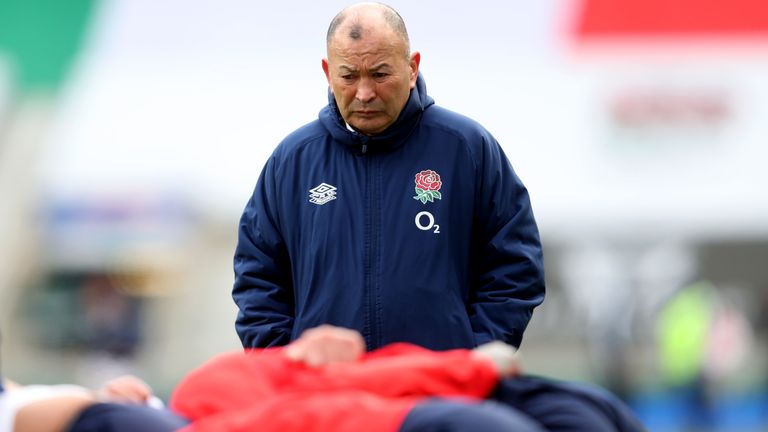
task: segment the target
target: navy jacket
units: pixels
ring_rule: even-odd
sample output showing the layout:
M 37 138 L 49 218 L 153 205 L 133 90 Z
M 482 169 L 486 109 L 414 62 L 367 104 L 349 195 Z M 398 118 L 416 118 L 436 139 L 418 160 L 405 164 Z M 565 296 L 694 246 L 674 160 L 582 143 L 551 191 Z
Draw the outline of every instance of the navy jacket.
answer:
M 347 129 L 332 95 L 317 119 L 287 136 L 267 161 L 241 219 L 234 261 L 235 278 L 233 297 L 239 309 L 235 327 L 245 347 L 266 347 L 286 344 L 308 329 L 325 323 L 360 330 L 370 350 L 392 342 L 409 342 L 433 349 L 469 348 L 496 339 L 518 346 L 535 307 L 543 301 L 545 291 L 541 245 L 527 191 L 517 176 L 495 138 L 475 121 L 437 106 L 427 94 L 421 75 L 397 121 L 380 135 L 368 137 Z

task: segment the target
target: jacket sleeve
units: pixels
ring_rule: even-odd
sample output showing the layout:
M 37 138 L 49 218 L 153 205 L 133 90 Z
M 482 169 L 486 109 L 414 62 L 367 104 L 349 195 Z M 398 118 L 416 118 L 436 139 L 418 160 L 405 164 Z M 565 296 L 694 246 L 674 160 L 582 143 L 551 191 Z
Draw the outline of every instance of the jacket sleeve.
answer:
M 239 310 L 236 320 L 235 326 L 244 348 L 261 348 L 286 344 L 290 341 L 294 318 L 294 304 L 290 262 L 284 240 L 279 228 L 279 216 L 276 210 L 278 195 L 276 189 L 275 160 L 272 156 L 267 162 L 259 178 L 255 190 L 242 215 L 239 226 L 238 239 L 234 259 L 234 268 L 235 278 L 232 295 Z
M 545 291 L 542 246 L 527 190 L 516 174 L 501 147 L 490 135 L 485 135 L 477 161 L 476 186 L 472 252 L 474 273 L 470 291 L 468 309 L 477 345 L 496 340 L 500 340 L 518 348 L 535 307 L 543 302 Z

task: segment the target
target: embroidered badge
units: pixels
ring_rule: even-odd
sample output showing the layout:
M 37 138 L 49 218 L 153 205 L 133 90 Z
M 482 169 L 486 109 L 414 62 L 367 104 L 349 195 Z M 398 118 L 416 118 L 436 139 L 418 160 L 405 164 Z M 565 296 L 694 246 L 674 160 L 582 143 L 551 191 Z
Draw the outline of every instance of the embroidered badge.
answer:
M 337 188 L 331 185 L 324 183 L 322 183 L 309 190 L 309 201 L 314 204 L 318 205 L 322 205 L 336 199 L 336 194 Z
M 439 191 L 442 185 L 440 176 L 434 170 L 423 170 L 415 175 L 415 182 L 416 186 L 415 188 L 416 194 L 413 198 L 420 201 L 424 204 L 428 202 L 434 202 L 435 199 L 441 199 L 441 194 Z

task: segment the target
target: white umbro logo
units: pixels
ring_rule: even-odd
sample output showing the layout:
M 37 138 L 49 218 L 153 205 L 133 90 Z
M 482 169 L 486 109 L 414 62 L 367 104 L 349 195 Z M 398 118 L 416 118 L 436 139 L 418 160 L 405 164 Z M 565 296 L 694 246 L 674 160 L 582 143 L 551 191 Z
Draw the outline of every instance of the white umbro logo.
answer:
M 336 199 L 336 194 L 337 188 L 331 185 L 324 183 L 322 183 L 317 186 L 309 190 L 309 201 L 317 205 L 322 205 Z

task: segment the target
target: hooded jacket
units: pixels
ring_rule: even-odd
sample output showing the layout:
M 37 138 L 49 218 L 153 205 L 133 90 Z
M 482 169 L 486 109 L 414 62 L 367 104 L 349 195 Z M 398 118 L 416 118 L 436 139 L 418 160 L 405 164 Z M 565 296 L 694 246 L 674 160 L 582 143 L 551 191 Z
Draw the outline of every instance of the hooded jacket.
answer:
M 232 295 L 239 309 L 235 326 L 244 346 L 253 348 L 285 345 L 308 329 L 326 323 L 361 331 L 369 350 L 394 342 L 407 342 L 434 349 L 470 348 L 495 339 L 518 347 L 534 308 L 543 301 L 545 291 L 541 245 L 527 190 L 518 178 L 496 139 L 477 122 L 433 104 L 421 74 L 397 120 L 383 133 L 368 137 L 349 129 L 340 114 L 332 94 L 316 120 L 287 135 L 267 161 L 242 216 L 234 262 L 235 280 Z

